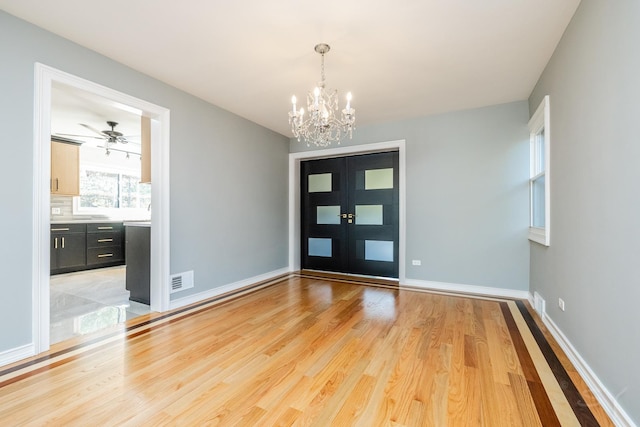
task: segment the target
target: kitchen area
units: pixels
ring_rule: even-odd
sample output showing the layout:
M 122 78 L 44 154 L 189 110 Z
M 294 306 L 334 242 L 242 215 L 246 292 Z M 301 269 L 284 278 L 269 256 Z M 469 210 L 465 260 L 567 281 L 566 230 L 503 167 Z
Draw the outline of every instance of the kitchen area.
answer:
M 150 128 L 150 120 L 137 112 L 127 110 L 79 90 L 60 85 L 53 88 L 51 126 L 50 268 L 50 340 L 52 344 L 114 326 L 133 318 L 150 312 L 150 241 L 151 217 Z

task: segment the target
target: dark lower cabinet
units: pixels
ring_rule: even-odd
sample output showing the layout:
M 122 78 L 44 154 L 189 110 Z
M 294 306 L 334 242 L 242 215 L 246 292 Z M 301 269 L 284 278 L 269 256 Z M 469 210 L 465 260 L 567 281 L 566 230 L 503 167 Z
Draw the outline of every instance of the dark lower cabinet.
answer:
M 130 300 L 149 305 L 150 303 L 150 227 L 146 226 L 126 226 L 126 285 L 126 289 L 130 291 Z
M 124 228 L 122 223 L 91 223 L 87 225 L 87 266 L 107 266 L 123 264 L 125 260 L 123 242 L 123 238 Z
M 124 264 L 124 224 L 120 223 L 79 223 L 51 224 L 50 275 Z
M 55 271 L 59 272 L 72 271 L 77 268 L 86 266 L 86 228 L 85 224 L 59 224 L 51 227 L 50 269 L 53 273 Z
M 71 268 L 84 265 L 85 261 L 85 252 L 83 248 L 85 244 L 86 236 L 79 233 L 61 236 L 61 246 L 58 252 L 58 261 L 57 268 Z

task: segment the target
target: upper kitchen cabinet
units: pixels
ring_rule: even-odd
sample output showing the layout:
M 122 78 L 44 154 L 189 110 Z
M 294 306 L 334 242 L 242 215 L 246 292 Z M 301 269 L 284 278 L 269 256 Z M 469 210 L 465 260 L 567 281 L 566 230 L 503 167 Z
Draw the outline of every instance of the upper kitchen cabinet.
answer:
M 77 144 L 62 142 L 52 140 L 51 145 L 51 193 L 57 195 L 80 196 L 79 175 L 79 166 L 80 146 Z
M 141 121 L 141 183 L 151 183 L 151 127 L 150 118 L 142 116 Z

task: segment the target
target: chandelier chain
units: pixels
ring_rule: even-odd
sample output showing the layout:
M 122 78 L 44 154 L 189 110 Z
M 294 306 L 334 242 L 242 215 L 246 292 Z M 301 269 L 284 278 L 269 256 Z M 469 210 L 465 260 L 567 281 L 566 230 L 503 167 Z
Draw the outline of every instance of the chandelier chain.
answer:
M 324 59 L 325 55 L 323 52 L 321 55 L 321 78 L 320 87 L 324 88 L 325 86 L 325 74 Z

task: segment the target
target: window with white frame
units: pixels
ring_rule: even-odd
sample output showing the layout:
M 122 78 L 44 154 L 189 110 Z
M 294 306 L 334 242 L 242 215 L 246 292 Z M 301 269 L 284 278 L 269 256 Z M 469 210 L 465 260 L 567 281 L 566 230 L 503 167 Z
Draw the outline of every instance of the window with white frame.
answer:
M 82 168 L 80 178 L 80 189 L 79 206 L 82 208 L 93 208 L 112 209 L 116 208 L 125 209 L 145 209 L 150 202 L 150 186 L 145 184 L 140 184 L 140 176 L 117 172 L 94 170 L 87 168 Z
M 529 121 L 530 141 L 530 177 L 529 181 L 530 199 L 530 212 L 529 239 L 549 247 L 550 241 L 550 148 L 550 131 L 549 120 L 550 116 L 549 105 L 549 97 L 547 94 Z
M 107 170 L 96 167 L 81 167 L 80 176 L 80 196 L 74 199 L 74 213 L 87 214 L 97 213 L 117 216 L 136 215 L 144 215 L 148 210 L 151 200 L 151 189 L 150 184 L 140 184 L 140 175 L 128 172 L 115 170 Z

